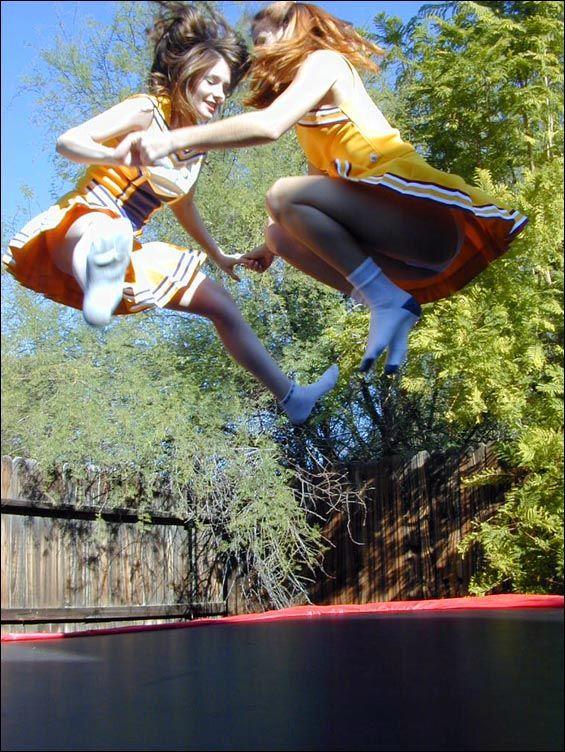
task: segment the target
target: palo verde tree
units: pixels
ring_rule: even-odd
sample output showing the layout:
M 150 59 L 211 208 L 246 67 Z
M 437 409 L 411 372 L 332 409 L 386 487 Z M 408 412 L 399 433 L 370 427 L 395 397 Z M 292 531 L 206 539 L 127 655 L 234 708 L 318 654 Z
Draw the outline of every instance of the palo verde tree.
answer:
M 306 595 L 304 573 L 312 570 L 322 550 L 321 535 L 308 519 L 309 500 L 293 489 L 294 474 L 280 462 L 281 448 L 254 423 L 259 389 L 228 358 L 208 321 L 163 311 L 118 319 L 102 333 L 87 329 L 80 314 L 19 288 L 7 274 L 3 276 L 3 306 L 11 315 L 3 318 L 2 378 L 2 452 L 36 459 L 46 473 L 64 465 L 69 473 L 81 474 L 91 464 L 113 473 L 116 502 L 135 498 L 141 518 L 165 483 L 173 510 L 196 523 L 201 534 L 212 536 L 221 562 L 245 566 L 256 595 L 279 607 Z M 116 16 L 108 28 L 94 23 L 55 40 L 42 54 L 42 68 L 26 85 L 37 93 L 39 119 L 47 112 L 45 136 L 53 145 L 58 134 L 137 91 L 143 91 L 151 56 L 145 33 L 156 9 L 151 3 L 116 3 Z M 280 150 L 267 150 L 262 168 L 252 152 L 211 154 L 197 187 L 196 200 L 203 216 L 225 251 L 244 251 L 261 241 L 266 218 L 263 200 L 268 184 L 280 176 L 294 151 L 284 141 Z M 289 338 L 285 325 L 270 327 L 271 290 L 267 278 L 245 279 L 238 294 L 236 285 L 222 280 L 237 296 L 248 317 L 275 355 L 280 355 L 279 328 Z M 164 238 L 185 247 L 193 244 L 166 209 L 147 227 L 146 239 Z M 70 189 L 84 167 L 56 158 L 59 184 L 53 188 L 53 199 Z M 273 400 L 260 395 L 263 410 L 275 415 Z M 237 96 L 228 107 L 237 112 Z

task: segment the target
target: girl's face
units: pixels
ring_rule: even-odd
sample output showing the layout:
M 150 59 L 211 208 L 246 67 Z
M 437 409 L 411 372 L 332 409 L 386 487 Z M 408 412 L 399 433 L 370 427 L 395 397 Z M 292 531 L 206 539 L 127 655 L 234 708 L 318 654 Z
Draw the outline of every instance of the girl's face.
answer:
M 192 94 L 192 100 L 195 108 L 203 121 L 208 121 L 215 115 L 225 100 L 230 86 L 231 78 L 231 74 L 230 69 L 223 57 L 219 57 L 216 63 L 206 70 L 204 74 L 197 82 Z
M 260 46 L 267 47 L 284 39 L 289 38 L 289 27 L 277 26 L 268 18 L 264 18 L 255 24 L 252 30 L 252 37 L 254 46 Z

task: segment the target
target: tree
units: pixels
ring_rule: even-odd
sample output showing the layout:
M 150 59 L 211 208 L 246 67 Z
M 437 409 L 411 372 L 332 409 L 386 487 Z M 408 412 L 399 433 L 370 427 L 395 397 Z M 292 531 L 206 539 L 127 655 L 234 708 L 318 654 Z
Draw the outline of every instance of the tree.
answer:
M 83 473 L 89 464 L 113 470 L 116 501 L 134 496 L 141 518 L 165 481 L 174 511 L 196 522 L 201 532 L 215 539 L 217 555 L 225 567 L 234 562 L 248 571 L 257 596 L 278 607 L 305 596 L 305 572 L 312 570 L 323 549 L 319 531 L 309 523 L 305 495 L 295 491 L 292 472 L 280 461 L 280 448 L 254 424 L 256 386 L 226 355 L 208 322 L 167 312 L 121 318 L 101 333 L 86 329 L 79 313 L 53 304 L 16 286 L 6 275 L 3 302 L 13 312 L 4 325 L 3 362 L 3 452 L 35 458 L 47 473 L 64 464 L 70 472 Z M 43 54 L 44 70 L 27 84 L 38 92 L 38 110 L 46 99 L 50 102 L 47 130 L 54 143 L 56 134 L 142 88 L 150 60 L 144 32 L 153 14 L 148 3 L 118 3 L 115 20 L 107 29 L 95 24 L 74 31 L 69 40 L 60 38 Z M 259 169 L 255 152 L 210 154 L 197 191 L 197 202 L 223 248 L 244 250 L 261 241 L 266 214 L 261 202 L 269 182 L 284 174 L 284 161 L 290 159 L 289 139 L 277 151 L 270 149 L 268 167 Z M 271 348 L 277 350 L 277 335 L 267 337 L 269 324 L 265 312 L 252 304 L 255 296 L 262 297 L 269 312 L 271 277 L 248 279 L 237 297 Z M 163 211 L 151 224 L 145 238 L 165 238 L 182 246 L 188 241 L 170 212 Z M 84 167 L 59 160 L 59 173 L 68 190 Z M 261 393 L 262 408 L 275 416 L 273 401 Z M 229 107 L 240 106 L 235 98 Z
M 558 592 L 563 584 L 563 453 L 562 449 L 563 263 L 563 147 L 562 136 L 563 4 L 548 2 L 457 2 L 442 6 L 428 6 L 415 21 L 402 29 L 396 21 L 377 17 L 378 40 L 392 42 L 401 52 L 397 83 L 397 114 L 412 139 L 435 166 L 473 178 L 484 189 L 530 217 L 530 226 L 507 254 L 460 293 L 429 308 L 411 341 L 411 360 L 403 383 L 410 394 L 429 395 L 440 392 L 447 422 L 471 428 L 494 423 L 500 457 L 514 484 L 500 513 L 477 529 L 463 547 L 479 541 L 485 551 L 486 567 L 475 579 L 474 590 L 482 593 L 496 587 Z M 475 482 L 496 480 L 491 472 Z
M 398 19 L 376 16 L 376 40 L 390 49 L 390 67 L 397 67 L 396 90 L 400 97 L 395 114 L 402 129 L 435 167 L 462 175 L 467 180 L 473 180 L 477 168 L 488 169 L 495 181 L 519 182 L 525 168 L 533 169 L 563 154 L 562 108 L 563 92 L 563 3 L 554 2 L 454 2 L 425 6 L 414 20 L 403 27 Z

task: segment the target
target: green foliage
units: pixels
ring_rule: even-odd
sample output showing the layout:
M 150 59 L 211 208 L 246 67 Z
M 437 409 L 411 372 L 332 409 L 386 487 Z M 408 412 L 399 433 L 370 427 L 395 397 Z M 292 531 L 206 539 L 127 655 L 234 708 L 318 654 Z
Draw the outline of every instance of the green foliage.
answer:
M 359 378 L 357 368 L 367 335 L 368 312 L 279 261 L 263 276 L 244 272 L 238 286 L 209 266 L 208 273 L 230 289 L 254 330 L 285 369 L 305 381 L 339 360 L 341 379 L 306 428 L 297 429 L 280 419 L 272 399 L 225 353 L 210 324 L 199 319 L 165 312 L 122 318 L 100 335 L 85 328 L 78 312 L 65 310 L 15 287 L 3 276 L 3 366 L 3 452 L 37 458 L 44 468 L 63 463 L 77 471 L 87 463 L 114 468 L 120 500 L 136 495 L 142 517 L 164 482 L 169 484 L 173 508 L 213 534 L 225 562 L 240 562 L 256 573 L 258 588 L 279 606 L 304 593 L 304 573 L 313 568 L 322 548 L 319 533 L 307 513 L 299 472 L 324 464 L 466 447 L 480 441 L 496 441 L 502 468 L 473 480 L 477 483 L 511 481 L 505 504 L 493 518 L 478 525 L 463 546 L 481 545 L 486 563 L 472 586 L 477 593 L 499 588 L 557 593 L 562 584 L 562 286 L 563 282 L 562 131 L 562 3 L 540 2 L 457 2 L 428 6 L 407 25 L 385 15 L 375 19 L 375 36 L 388 50 L 382 79 L 367 79 L 371 95 L 400 130 L 435 167 L 459 174 L 530 218 L 529 227 L 502 258 L 459 294 L 428 307 L 412 337 L 410 362 L 400 379 Z M 145 32 L 154 8 L 148 3 L 123 2 L 109 28 L 94 25 L 57 40 L 43 54 L 44 68 L 27 84 L 38 93 L 38 113 L 50 138 L 142 87 L 150 60 Z M 225 251 L 245 251 L 262 242 L 266 218 L 264 194 L 277 177 L 304 173 L 304 159 L 291 132 L 273 146 L 209 154 L 195 197 L 204 219 Z M 153 218 L 145 239 L 165 238 L 181 246 L 193 246 L 169 211 Z M 60 183 L 53 198 L 69 189 L 82 168 L 57 158 Z M 241 91 L 227 104 L 225 115 L 241 111 Z M 26 218 L 31 209 L 32 194 L 24 192 Z
M 258 580 L 258 586 L 276 605 L 283 605 L 304 590 L 297 570 L 305 566 L 312 568 L 322 549 L 319 533 L 309 525 L 298 495 L 290 488 L 288 473 L 281 469 L 279 453 L 268 436 L 252 435 L 241 415 L 245 414 L 235 387 L 228 380 L 218 388 L 200 383 L 199 363 L 207 360 L 206 324 L 195 328 L 189 341 L 178 347 L 175 329 L 163 335 L 159 315 L 125 318 L 101 334 L 69 320 L 69 313 L 21 290 L 16 291 L 18 318 L 12 322 L 3 345 L 2 452 L 38 458 L 45 473 L 63 464 L 77 475 L 93 464 L 113 473 L 113 502 L 121 506 L 129 501 L 135 504 L 142 519 L 165 484 L 172 511 L 204 529 L 209 527 L 222 542 L 222 557 L 245 562 Z
M 485 592 L 495 586 L 510 586 L 523 591 L 541 592 L 544 587 L 556 593 L 563 582 L 563 366 L 563 268 L 562 264 L 563 220 L 562 191 L 556 189 L 562 181 L 562 164 L 557 160 L 527 175 L 515 201 L 532 219 L 525 239 L 516 242 L 512 251 L 466 291 L 435 306 L 413 338 L 412 353 L 433 359 L 437 380 L 448 386 L 448 420 L 472 424 L 493 416 L 505 430 L 500 436 L 500 452 L 514 482 L 505 505 L 493 519 L 479 525 L 464 547 L 474 541 L 483 544 L 487 565 L 485 571 L 478 575 L 473 586 L 476 592 Z M 408 388 L 416 391 L 426 389 L 414 357 L 405 381 Z
M 66 310 L 16 287 L 6 274 L 3 303 L 12 313 L 4 328 L 3 369 L 3 452 L 38 459 L 44 471 L 65 465 L 67 472 L 79 474 L 89 465 L 103 467 L 113 473 L 115 503 L 135 502 L 141 519 L 165 482 L 173 510 L 213 533 L 224 561 L 239 562 L 250 571 L 258 594 L 280 607 L 305 594 L 302 572 L 312 569 L 322 550 L 320 535 L 306 517 L 304 498 L 293 490 L 292 476 L 282 468 L 280 450 L 270 437 L 257 430 L 256 410 L 275 415 L 273 400 L 244 372 L 230 360 L 208 321 L 162 311 L 142 316 L 120 318 L 102 334 L 88 330 L 78 312 Z M 53 140 L 59 132 L 143 88 L 150 59 L 144 29 L 149 26 L 153 9 L 148 3 L 119 3 L 115 19 L 108 29 L 93 25 L 58 40 L 42 54 L 45 67 L 28 85 L 37 89 L 39 113 L 50 102 L 48 133 Z M 262 242 L 267 217 L 263 198 L 269 186 L 289 168 L 300 173 L 303 160 L 291 133 L 273 148 L 209 154 L 197 191 L 198 208 L 225 252 L 245 251 Z M 277 275 L 246 276 L 239 288 L 209 265 L 207 271 L 233 291 L 245 313 L 275 355 L 282 353 L 281 341 L 293 337 L 286 316 L 278 316 Z M 164 238 L 181 246 L 194 247 L 170 211 L 162 211 L 154 219 L 143 235 L 147 240 Z M 69 189 L 82 168 L 60 161 L 61 193 Z M 240 110 L 241 93 L 227 104 L 228 114 Z M 282 321 L 273 327 L 271 313 Z
M 378 39 L 393 42 L 398 50 L 396 116 L 434 165 L 466 176 L 506 206 L 516 207 L 530 218 L 530 225 L 508 253 L 459 294 L 430 306 L 411 339 L 411 359 L 402 383 L 411 395 L 426 399 L 439 392 L 445 420 L 452 425 L 478 427 L 492 421 L 507 479 L 513 481 L 504 506 L 492 519 L 478 525 L 461 550 L 480 543 L 486 564 L 473 583 L 474 591 L 483 593 L 498 587 L 535 592 L 558 592 L 563 582 L 563 367 L 563 215 L 562 68 L 563 4 L 542 2 L 490 3 L 459 2 L 426 7 L 419 19 L 403 28 L 391 19 L 377 19 Z M 489 482 L 483 474 L 476 482 Z
M 395 112 L 401 131 L 418 146 L 435 167 L 459 174 L 471 181 L 476 167 L 488 169 L 496 180 L 511 178 L 513 182 L 520 179 L 524 167 L 534 168 L 562 154 L 563 50 L 563 4 L 554 2 L 483 3 L 478 2 L 454 2 L 425 6 L 418 19 L 404 26 L 397 20 L 380 16 L 376 18 L 377 40 L 389 49 L 389 66 L 395 67 L 402 104 Z

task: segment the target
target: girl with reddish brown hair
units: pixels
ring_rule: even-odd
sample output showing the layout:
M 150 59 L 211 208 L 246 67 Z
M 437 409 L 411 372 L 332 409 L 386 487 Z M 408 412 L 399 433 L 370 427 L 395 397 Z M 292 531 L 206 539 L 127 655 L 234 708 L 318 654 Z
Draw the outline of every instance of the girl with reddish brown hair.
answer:
M 125 315 L 160 307 L 210 318 L 230 355 L 271 391 L 293 423 L 304 423 L 317 400 L 336 384 L 338 370 L 334 365 L 313 385 L 297 386 L 280 370 L 245 321 L 227 290 L 206 277 L 201 269 L 207 257 L 228 275 L 238 280 L 233 268 L 237 263 L 252 264 L 224 254 L 203 224 L 194 202 L 195 185 L 206 153 L 203 149 L 178 148 L 157 167 L 126 167 L 115 149 L 125 134 L 143 131 L 155 136 L 169 133 L 171 128 L 209 123 L 246 71 L 248 56 L 245 44 L 211 8 L 206 14 L 184 3 L 166 2 L 151 34 L 155 47 L 148 94 L 137 94 L 63 134 L 57 141 L 57 151 L 72 161 L 90 165 L 77 187 L 44 213 L 31 220 L 10 242 L 2 264 L 22 284 L 59 303 L 81 309 L 88 324 L 100 327 L 108 324 L 113 313 Z M 163 242 L 141 243 L 141 229 L 162 205 L 168 204 L 184 229 L 205 252 L 192 251 Z
M 132 134 L 116 151 L 125 164 L 149 164 L 179 148 L 222 149 L 271 143 L 294 125 L 309 164 L 309 176 L 278 179 L 266 197 L 271 218 L 264 245 L 244 257 L 254 261 L 254 269 L 265 270 L 275 253 L 313 277 L 367 304 L 371 313 L 368 342 L 359 370 L 367 372 L 382 352 L 387 351 L 385 372 L 394 373 L 405 359 L 409 332 L 421 316 L 421 305 L 450 295 L 463 287 L 503 253 L 528 221 L 525 216 L 497 205 L 492 198 L 459 177 L 432 168 L 393 128 L 367 93 L 356 69 L 379 70 L 372 58 L 383 51 L 357 34 L 351 25 L 308 3 L 276 2 L 253 18 L 254 59 L 249 73 L 251 93 L 247 103 L 259 109 L 203 127 L 184 128 L 164 134 Z

